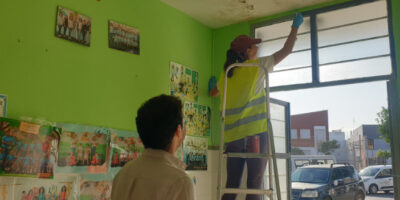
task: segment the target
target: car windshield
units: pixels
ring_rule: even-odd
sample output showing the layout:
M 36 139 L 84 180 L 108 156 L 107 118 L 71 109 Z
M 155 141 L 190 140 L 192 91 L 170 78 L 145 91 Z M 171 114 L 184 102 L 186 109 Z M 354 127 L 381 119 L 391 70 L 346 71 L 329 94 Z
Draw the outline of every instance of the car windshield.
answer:
M 299 168 L 292 174 L 291 178 L 292 182 L 296 182 L 315 183 L 326 183 L 329 181 L 330 173 L 330 169 L 316 168 Z
M 364 169 L 358 174 L 361 176 L 375 176 L 375 175 L 379 170 L 379 168 L 375 167 L 368 167 Z

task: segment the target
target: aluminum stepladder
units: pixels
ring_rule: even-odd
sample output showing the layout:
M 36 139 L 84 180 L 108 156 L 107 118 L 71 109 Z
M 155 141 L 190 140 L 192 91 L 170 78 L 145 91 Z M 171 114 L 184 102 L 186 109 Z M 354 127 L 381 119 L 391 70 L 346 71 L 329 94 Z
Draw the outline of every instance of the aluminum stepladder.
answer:
M 268 72 L 263 68 L 256 64 L 252 63 L 235 63 L 227 67 L 225 72 L 224 79 L 223 99 L 222 104 L 222 119 L 220 136 L 219 155 L 219 161 L 217 195 L 217 200 L 221 199 L 223 194 L 250 194 L 267 195 L 270 200 L 273 200 L 274 195 L 273 192 L 273 179 L 272 174 L 274 175 L 277 198 L 277 200 L 281 200 L 279 177 L 276 159 L 275 148 L 272 126 L 271 121 L 269 92 L 266 92 L 266 96 L 267 114 L 266 113 L 268 132 L 268 143 L 269 149 L 268 153 L 224 153 L 224 133 L 225 127 L 224 123 L 225 121 L 227 85 L 227 76 L 229 71 L 235 67 L 255 67 L 263 69 L 266 77 L 266 88 L 269 88 L 269 83 Z M 247 158 L 266 158 L 270 161 L 268 163 L 269 185 L 269 189 L 254 189 L 226 188 L 223 186 L 222 179 L 223 166 L 224 158 L 226 159 L 230 157 Z

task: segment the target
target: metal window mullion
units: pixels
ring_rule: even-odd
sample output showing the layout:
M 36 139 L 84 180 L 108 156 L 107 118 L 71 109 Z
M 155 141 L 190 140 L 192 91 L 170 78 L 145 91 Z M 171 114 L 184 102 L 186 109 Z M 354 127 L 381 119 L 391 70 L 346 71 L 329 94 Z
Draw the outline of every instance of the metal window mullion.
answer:
M 314 14 L 310 15 L 310 21 L 311 43 L 311 47 L 312 67 L 312 82 L 313 84 L 317 84 L 320 83 L 319 64 L 318 44 L 317 25 L 316 20 L 316 16 L 317 15 Z

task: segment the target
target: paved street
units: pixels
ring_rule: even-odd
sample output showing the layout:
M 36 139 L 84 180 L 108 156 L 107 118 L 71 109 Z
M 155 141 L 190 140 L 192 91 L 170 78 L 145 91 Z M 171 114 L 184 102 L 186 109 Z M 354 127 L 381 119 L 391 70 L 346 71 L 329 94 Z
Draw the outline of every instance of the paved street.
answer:
M 394 198 L 393 193 L 388 194 L 382 193 L 377 193 L 379 194 L 371 195 L 367 195 L 365 200 L 394 200 Z

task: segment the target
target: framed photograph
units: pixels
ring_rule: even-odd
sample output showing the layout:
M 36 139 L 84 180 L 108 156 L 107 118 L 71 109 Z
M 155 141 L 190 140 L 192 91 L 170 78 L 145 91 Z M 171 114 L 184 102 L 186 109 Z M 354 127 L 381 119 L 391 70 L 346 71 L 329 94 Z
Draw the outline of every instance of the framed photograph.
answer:
M 115 22 L 110 20 L 109 23 L 109 48 L 112 48 L 139 55 L 140 53 L 140 34 L 139 30 L 132 27 Z
M 91 32 L 91 18 L 80 14 L 74 11 L 59 6 L 57 10 L 56 31 L 56 37 L 62 38 L 68 40 L 82 44 L 86 46 L 90 46 Z

